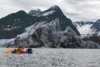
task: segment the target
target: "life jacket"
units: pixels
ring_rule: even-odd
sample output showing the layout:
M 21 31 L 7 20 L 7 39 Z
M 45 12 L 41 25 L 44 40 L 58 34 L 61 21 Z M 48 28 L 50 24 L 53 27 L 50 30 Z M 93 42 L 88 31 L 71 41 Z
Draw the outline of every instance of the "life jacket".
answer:
M 22 52 L 23 48 L 18 48 L 16 51 L 17 54 L 20 54 Z
M 20 54 L 20 51 L 18 50 L 15 52 L 18 54 Z

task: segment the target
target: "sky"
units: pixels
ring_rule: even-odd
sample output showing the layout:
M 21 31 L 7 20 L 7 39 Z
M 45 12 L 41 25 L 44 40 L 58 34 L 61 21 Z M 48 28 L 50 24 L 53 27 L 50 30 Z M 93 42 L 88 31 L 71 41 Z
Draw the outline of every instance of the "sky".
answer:
M 40 9 L 43 11 L 49 8 L 54 5 L 58 5 L 61 9 L 65 15 L 73 21 L 95 21 L 99 19 L 100 19 L 100 0 L 0 0 L 0 18 L 1 18 L 8 15 L 9 14 L 16 12 L 20 10 L 24 10 L 28 13 L 30 10 L 34 10 L 39 8 Z

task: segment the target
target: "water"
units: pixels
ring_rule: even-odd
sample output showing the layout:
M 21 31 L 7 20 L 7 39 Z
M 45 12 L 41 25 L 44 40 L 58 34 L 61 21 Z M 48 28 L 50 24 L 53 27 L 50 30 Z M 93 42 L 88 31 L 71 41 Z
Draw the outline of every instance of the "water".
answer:
M 1 52 L 0 50 L 0 67 L 100 67 L 100 50 L 98 49 L 44 49 L 46 48 L 42 49 L 33 49 L 34 51 L 34 53 L 29 55 L 30 54 L 19 54 L 21 55 L 15 54 L 8 54 L 6 55 L 2 54 L 2 52 L 10 49 L 11 48 L 7 49 L 7 48 L 2 49 L 4 48 L 0 48 Z

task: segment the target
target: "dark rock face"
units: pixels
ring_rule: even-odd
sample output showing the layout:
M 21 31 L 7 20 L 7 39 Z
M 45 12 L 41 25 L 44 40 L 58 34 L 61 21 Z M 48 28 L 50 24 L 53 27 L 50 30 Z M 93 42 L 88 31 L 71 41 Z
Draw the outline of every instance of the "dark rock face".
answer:
M 97 33 L 100 32 L 100 20 L 98 20 L 90 27 L 96 30 L 95 32 Z

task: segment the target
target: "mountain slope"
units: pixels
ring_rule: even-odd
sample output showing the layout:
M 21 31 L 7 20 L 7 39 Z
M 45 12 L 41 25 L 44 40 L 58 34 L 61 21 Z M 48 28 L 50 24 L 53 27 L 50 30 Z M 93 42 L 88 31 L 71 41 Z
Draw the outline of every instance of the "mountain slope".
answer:
M 80 34 L 85 36 L 90 35 L 94 35 L 94 34 L 96 35 L 100 35 L 100 20 L 98 20 L 94 22 L 86 22 L 82 21 L 76 22 L 74 24 L 77 28 L 79 30 Z
M 10 14 L 9 15 L 5 17 L 0 19 L 0 39 L 4 39 L 13 38 L 17 36 L 19 34 L 23 33 L 25 30 L 25 28 L 35 23 L 46 19 L 47 18 L 41 17 L 34 17 L 27 14 L 26 12 L 22 11 L 18 11 L 18 12 Z
M 74 26 L 75 25 L 76 26 L 80 33 L 83 38 L 84 41 L 89 41 L 89 40 L 94 42 L 100 44 L 100 20 L 98 20 L 94 22 L 75 22 Z
M 15 13 L 9 15 L 1 19 L 0 20 L 1 25 L 0 23 L 1 27 L 0 33 L 1 31 L 0 35 L 3 35 L 0 38 L 13 38 L 15 39 L 11 39 L 10 42 L 4 43 L 6 44 L 0 45 L 0 46 L 5 47 L 20 47 L 18 46 L 27 47 L 34 47 L 32 48 L 38 47 L 55 48 L 100 48 L 100 45 L 94 42 L 90 41 L 85 41 L 81 39 L 80 34 L 76 28 L 73 24 L 71 20 L 65 16 L 59 7 L 55 5 L 48 9 L 44 11 L 38 10 L 40 9 L 36 10 L 31 10 L 27 15 L 27 13 L 23 11 L 19 11 Z M 80 24 L 79 25 L 81 30 L 81 27 L 86 27 L 86 29 L 89 28 L 91 28 L 87 31 L 91 30 L 93 33 L 93 31 L 95 28 L 96 27 L 92 25 L 93 23 L 88 22 L 86 23 L 77 23 L 76 25 Z M 85 30 L 84 32 L 86 33 Z
M 100 36 L 100 19 L 95 22 L 94 23 L 91 27 L 91 28 L 95 30 L 95 32 L 99 34 Z
M 7 16 L 0 19 L 0 39 L 5 39 L 14 38 L 18 35 L 24 32 L 26 27 L 27 27 L 37 22 L 45 21 L 50 22 L 55 19 L 58 18 L 59 18 L 60 24 L 59 22 L 60 30 L 61 31 L 67 30 L 66 29 L 68 26 L 72 28 L 79 36 L 80 34 L 73 24 L 72 25 L 72 21 L 64 15 L 60 8 L 57 6 L 52 6 L 52 7 L 47 10 L 46 10 L 42 12 L 42 11 L 38 9 L 39 10 L 31 10 L 28 14 L 24 11 L 22 10 L 15 13 L 10 14 Z
M 46 17 L 47 18 L 47 22 L 48 20 L 49 22 L 57 18 L 59 18 L 60 24 L 59 23 L 60 27 L 61 32 L 62 31 L 66 30 L 66 29 L 68 26 L 72 28 L 79 36 L 80 34 L 73 24 L 72 25 L 72 21 L 64 15 L 60 8 L 56 5 L 54 6 L 53 6 L 46 10 L 42 12 L 40 12 L 38 16 L 41 17 Z M 34 15 L 34 10 L 32 15 L 33 17 Z M 31 11 L 32 13 L 32 10 Z M 30 12 L 29 13 L 30 15 Z
M 85 22 L 81 21 L 79 22 L 75 22 L 74 25 L 76 26 L 82 37 L 88 36 L 94 34 L 94 30 L 90 27 L 92 26 L 94 22 Z

